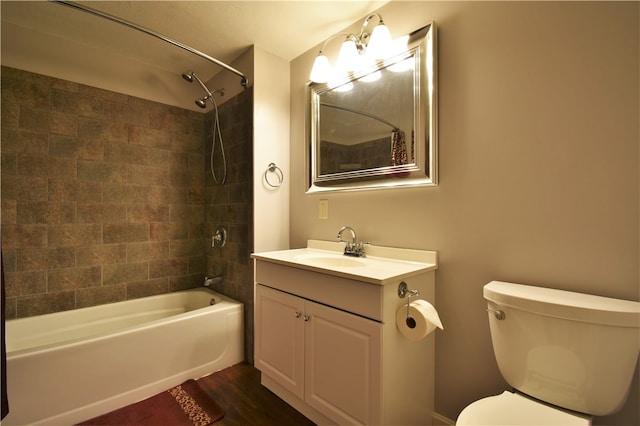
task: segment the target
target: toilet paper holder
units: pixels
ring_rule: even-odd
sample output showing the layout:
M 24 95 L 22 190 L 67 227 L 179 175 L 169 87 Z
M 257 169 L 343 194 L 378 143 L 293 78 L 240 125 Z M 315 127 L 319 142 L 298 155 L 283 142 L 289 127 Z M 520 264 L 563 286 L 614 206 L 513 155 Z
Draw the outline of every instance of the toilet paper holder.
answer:
M 408 298 L 406 306 L 407 310 L 407 314 L 406 323 L 409 328 L 416 328 L 416 323 L 415 319 L 411 317 L 410 312 L 410 308 L 411 298 L 419 295 L 419 290 L 410 290 L 406 282 L 402 281 L 398 287 L 398 295 L 400 298 L 404 298 L 408 296 Z

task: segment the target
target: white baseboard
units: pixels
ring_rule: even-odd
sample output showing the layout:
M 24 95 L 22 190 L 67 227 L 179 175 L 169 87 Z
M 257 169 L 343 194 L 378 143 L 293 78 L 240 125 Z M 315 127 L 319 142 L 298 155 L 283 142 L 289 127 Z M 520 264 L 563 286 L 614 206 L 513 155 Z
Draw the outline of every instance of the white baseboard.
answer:
M 435 412 L 432 415 L 432 422 L 433 426 L 455 426 L 456 422 L 446 417 Z

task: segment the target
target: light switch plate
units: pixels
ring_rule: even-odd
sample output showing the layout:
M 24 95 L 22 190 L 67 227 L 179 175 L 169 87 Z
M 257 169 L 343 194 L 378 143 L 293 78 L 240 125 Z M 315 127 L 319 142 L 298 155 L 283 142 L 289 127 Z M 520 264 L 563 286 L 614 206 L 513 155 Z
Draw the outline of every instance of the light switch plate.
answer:
M 328 219 L 329 215 L 329 201 L 326 199 L 321 199 L 319 202 L 319 219 Z

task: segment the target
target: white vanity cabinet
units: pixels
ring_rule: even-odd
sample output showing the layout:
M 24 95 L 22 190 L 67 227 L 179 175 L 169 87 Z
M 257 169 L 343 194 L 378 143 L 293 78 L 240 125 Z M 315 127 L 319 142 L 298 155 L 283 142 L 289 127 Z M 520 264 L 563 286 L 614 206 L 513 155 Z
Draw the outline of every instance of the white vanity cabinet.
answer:
M 261 372 L 261 383 L 317 424 L 431 424 L 433 408 L 434 334 L 420 341 L 411 341 L 403 337 L 396 327 L 396 312 L 408 301 L 398 296 L 398 285 L 404 281 L 410 288 L 420 291 L 419 298 L 434 302 L 435 253 L 430 251 L 432 262 L 407 261 L 405 265 L 409 270 L 402 269 L 402 263 L 392 259 L 388 265 L 379 259 L 343 259 L 340 252 L 324 252 L 307 249 L 254 254 L 255 266 L 255 365 Z
M 375 321 L 367 319 L 259 284 L 256 289 L 256 324 L 259 328 L 256 332 L 256 366 L 291 393 L 339 424 L 381 424 L 380 411 L 381 347 L 382 325 Z

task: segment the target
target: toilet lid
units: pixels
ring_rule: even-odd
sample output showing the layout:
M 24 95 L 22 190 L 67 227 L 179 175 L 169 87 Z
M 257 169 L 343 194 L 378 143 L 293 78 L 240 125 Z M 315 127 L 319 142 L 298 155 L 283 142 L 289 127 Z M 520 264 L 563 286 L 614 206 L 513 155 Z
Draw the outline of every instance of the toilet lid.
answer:
M 504 425 L 591 425 L 591 417 L 556 408 L 517 393 L 506 391 L 500 395 L 483 398 L 467 406 L 460 414 L 455 425 L 489 425 L 493 426 Z

